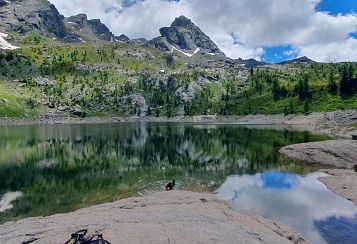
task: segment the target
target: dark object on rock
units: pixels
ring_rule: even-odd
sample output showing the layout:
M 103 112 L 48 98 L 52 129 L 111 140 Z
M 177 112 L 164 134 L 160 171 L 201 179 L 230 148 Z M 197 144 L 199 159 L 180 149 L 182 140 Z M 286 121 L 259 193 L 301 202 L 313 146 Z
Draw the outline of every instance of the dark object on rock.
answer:
M 357 140 L 357 133 L 356 135 L 352 135 L 352 140 Z
M 165 190 L 168 191 L 172 190 L 175 185 L 175 180 L 173 180 L 173 181 L 168 183 L 165 187 Z
M 208 201 L 206 199 L 202 198 L 200 199 L 202 203 L 207 203 Z
M 354 171 L 357 172 L 357 164 L 355 164 L 354 167 Z
M 76 244 L 109 244 L 111 243 L 105 240 L 104 241 L 102 234 L 96 234 L 89 238 L 84 237 L 87 233 L 87 229 L 83 229 L 72 234 L 71 237 L 65 244 L 71 243 Z

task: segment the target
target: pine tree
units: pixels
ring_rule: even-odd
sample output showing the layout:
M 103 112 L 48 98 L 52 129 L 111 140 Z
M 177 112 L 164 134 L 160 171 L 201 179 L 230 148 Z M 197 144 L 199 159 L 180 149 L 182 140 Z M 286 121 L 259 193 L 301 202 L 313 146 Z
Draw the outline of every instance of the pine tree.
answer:
M 310 113 L 310 104 L 309 106 L 310 101 L 309 100 L 305 100 L 304 107 L 304 114 L 307 115 Z
M 336 94 L 337 92 L 338 87 L 337 86 L 336 82 L 334 78 L 334 74 L 332 70 L 330 70 L 328 81 L 328 92 L 332 94 Z
M 351 95 L 352 91 L 351 80 L 350 75 L 351 75 L 349 70 L 347 66 L 345 65 L 343 65 L 341 71 L 340 88 L 340 96 L 343 97 L 347 97 Z

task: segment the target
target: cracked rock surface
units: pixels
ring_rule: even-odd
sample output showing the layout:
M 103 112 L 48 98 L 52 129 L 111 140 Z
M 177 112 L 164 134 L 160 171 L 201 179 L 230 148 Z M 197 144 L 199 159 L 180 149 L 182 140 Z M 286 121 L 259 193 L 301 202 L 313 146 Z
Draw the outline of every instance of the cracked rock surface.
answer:
M 226 203 L 216 199 L 214 195 L 181 191 L 173 191 L 169 192 L 159 192 L 148 196 L 121 200 L 113 203 L 108 203 L 78 210 L 71 213 L 54 215 L 47 217 L 39 217 L 26 219 L 15 222 L 9 222 L 4 225 L 0 226 L 0 243 L 21 243 L 31 241 L 31 243 L 63 243 L 70 238 L 70 234 L 83 228 L 88 229 L 88 234 L 102 233 L 105 239 L 113 243 L 306 243 L 302 236 L 289 227 L 265 219 L 261 217 L 244 215 L 231 209 Z

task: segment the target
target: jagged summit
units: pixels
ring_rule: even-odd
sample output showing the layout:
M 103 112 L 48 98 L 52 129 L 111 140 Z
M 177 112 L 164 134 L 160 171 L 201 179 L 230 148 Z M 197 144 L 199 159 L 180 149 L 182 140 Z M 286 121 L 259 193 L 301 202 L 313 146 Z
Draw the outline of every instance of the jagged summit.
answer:
M 160 29 L 161 38 L 154 40 L 159 47 L 165 47 L 170 50 L 171 48 L 177 49 L 191 55 L 201 50 L 213 54 L 222 54 L 217 45 L 198 27 L 194 24 L 191 20 L 184 16 L 180 16 L 174 20 L 170 27 L 164 27 Z M 171 47 L 167 47 L 167 44 L 171 45 Z
M 87 24 L 88 18 L 86 14 L 77 14 L 79 15 L 72 16 L 67 18 L 68 23 L 69 22 L 73 22 L 77 24 L 82 26 L 86 24 Z
M 195 26 L 194 25 L 191 20 L 186 17 L 182 15 L 181 16 L 177 18 L 172 22 L 171 27 L 186 27 L 186 28 L 190 26 L 191 25 Z
M 303 56 L 301 57 L 289 60 L 284 61 L 277 64 L 283 65 L 286 64 L 303 63 L 308 64 L 315 63 L 315 61 L 314 61 L 309 58 L 305 56 Z
M 48 1 L 40 0 L 16 0 L 8 1 L 0 0 L 1 13 L 0 16 L 0 32 L 4 32 L 6 33 L 13 32 L 17 32 L 21 34 L 26 34 L 30 32 L 37 32 L 41 34 L 46 36 L 63 38 L 67 35 L 64 25 L 63 21 L 64 17 L 60 15 L 55 6 Z
M 89 41 L 101 40 L 108 41 L 112 41 L 115 37 L 113 33 L 109 30 L 109 28 L 98 19 L 96 19 L 88 20 L 87 15 L 83 14 L 77 14 L 79 15 L 72 16 L 65 19 L 65 21 L 68 26 L 69 31 L 76 35 L 80 40 Z

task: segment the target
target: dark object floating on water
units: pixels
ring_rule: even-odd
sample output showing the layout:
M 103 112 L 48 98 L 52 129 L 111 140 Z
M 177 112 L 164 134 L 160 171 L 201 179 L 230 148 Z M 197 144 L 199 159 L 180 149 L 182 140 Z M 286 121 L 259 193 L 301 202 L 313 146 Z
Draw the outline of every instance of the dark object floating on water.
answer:
M 168 183 L 165 187 L 165 190 L 168 191 L 172 190 L 175 185 L 175 180 L 173 180 L 173 181 Z
M 200 199 L 202 203 L 207 203 L 208 201 L 206 199 L 202 198 Z
M 357 134 L 353 135 L 352 136 L 352 140 L 357 140 Z
M 102 234 L 96 234 L 89 238 L 84 237 L 87 233 L 87 229 L 83 229 L 72 234 L 71 237 L 65 244 L 111 244 L 111 243 L 103 239 L 103 238 Z

